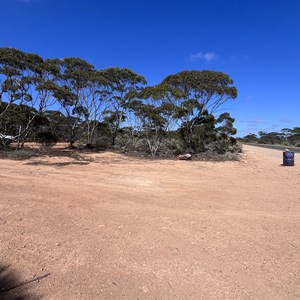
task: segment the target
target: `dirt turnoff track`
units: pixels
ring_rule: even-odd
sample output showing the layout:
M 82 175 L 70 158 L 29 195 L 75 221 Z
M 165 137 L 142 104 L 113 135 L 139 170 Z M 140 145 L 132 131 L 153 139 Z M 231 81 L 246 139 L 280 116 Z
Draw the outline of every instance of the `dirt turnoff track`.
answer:
M 84 165 L 66 158 L 45 157 L 22 161 L 0 160 L 0 263 L 19 274 L 19 281 L 23 282 L 50 273 L 49 277 L 26 284 L 7 293 L 0 293 L 0 299 L 14 299 L 14 295 L 28 295 L 28 299 L 83 299 L 289 299 L 300 299 L 300 230 L 300 156 L 296 153 L 296 167 L 282 167 L 282 152 L 274 150 L 245 146 L 245 156 L 241 162 L 148 161 L 135 159 L 112 153 L 94 154 L 95 162 Z

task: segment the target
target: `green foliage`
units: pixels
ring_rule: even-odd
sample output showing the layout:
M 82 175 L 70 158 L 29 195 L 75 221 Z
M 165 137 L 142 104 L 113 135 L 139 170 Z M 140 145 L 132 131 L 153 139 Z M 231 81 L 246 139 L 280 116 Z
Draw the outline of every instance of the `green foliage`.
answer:
M 206 120 L 206 115 L 211 115 L 223 104 L 227 101 L 237 97 L 237 89 L 232 85 L 233 83 L 232 79 L 226 74 L 219 72 L 210 71 L 206 70 L 202 71 L 193 70 L 191 71 L 183 71 L 165 78 L 162 83 L 166 84 L 179 91 L 176 95 L 180 96 L 173 100 L 176 118 L 180 120 L 182 132 L 184 132 L 185 139 L 187 147 L 194 148 L 193 133 L 200 120 Z
M 249 134 L 239 139 L 243 142 L 250 143 L 271 144 L 283 145 L 300 147 L 300 127 L 294 127 L 293 129 L 287 128 L 282 129 L 281 132 L 266 132 L 262 131 L 258 132 L 259 136 L 257 136 L 254 134 Z
M 100 73 L 99 74 L 103 76 L 107 81 L 112 90 L 113 91 L 117 91 L 120 93 L 125 94 L 129 92 L 141 84 L 147 84 L 146 79 L 142 76 L 137 74 L 128 68 L 111 67 L 98 72 Z
M 126 119 L 125 111 L 129 99 L 128 95 L 139 91 L 143 85 L 147 83 L 144 77 L 135 73 L 131 70 L 127 68 L 120 68 L 112 67 L 98 72 L 108 83 L 107 95 L 108 99 L 108 103 L 107 108 L 105 111 L 106 117 L 105 115 L 106 120 L 110 125 L 112 132 L 112 145 L 114 146 L 121 125 Z
M 233 99 L 237 97 L 237 89 L 231 85 L 233 84 L 233 81 L 228 75 L 221 72 L 210 71 L 206 70 L 202 71 L 193 70 L 191 71 L 186 71 L 180 72 L 174 75 L 170 75 L 163 80 L 163 83 L 170 85 L 178 89 L 185 94 L 185 98 L 190 100 L 194 99 L 198 101 L 201 105 L 202 109 L 207 109 L 212 113 L 221 105 L 230 99 Z
M 76 143 L 91 148 L 105 149 L 112 146 L 123 150 L 138 151 L 154 156 L 164 157 L 187 151 L 198 153 L 204 151 L 215 151 L 219 153 L 231 152 L 236 141 L 232 136 L 237 132 L 233 125 L 235 120 L 227 112 L 215 117 L 215 110 L 228 100 L 237 98 L 237 90 L 229 76 L 221 72 L 192 70 L 180 72 L 166 77 L 160 84 L 145 87 L 146 79 L 127 68 L 112 67 L 97 71 L 93 65 L 80 58 L 72 57 L 61 59 L 43 59 L 37 55 L 10 48 L 0 48 L 0 133 L 4 135 L 12 135 L 19 143 L 27 141 L 38 141 L 47 147 L 59 141 L 69 141 L 71 149 Z M 283 135 L 286 140 L 297 140 L 297 133 L 286 131 Z
M 224 133 L 228 135 L 234 135 L 238 132 L 237 131 L 233 126 L 233 124 L 235 120 L 234 118 L 230 117 L 229 113 L 224 113 L 220 115 L 217 120 L 216 123 L 221 123 L 222 125 L 218 127 L 217 126 L 217 131 Z
M 48 130 L 44 130 L 37 133 L 36 138 L 37 142 L 41 143 L 44 146 L 49 147 L 53 146 L 57 143 L 58 139 L 57 138 L 52 131 Z
M 260 137 L 259 142 L 265 144 L 281 144 L 284 140 L 283 134 L 281 133 L 273 132 L 267 133 L 263 131 L 259 131 L 258 133 Z
M 243 137 L 245 138 L 241 139 L 245 142 L 250 143 L 254 143 L 258 141 L 258 139 L 257 135 L 253 134 L 249 133 L 251 134 L 249 134 Z

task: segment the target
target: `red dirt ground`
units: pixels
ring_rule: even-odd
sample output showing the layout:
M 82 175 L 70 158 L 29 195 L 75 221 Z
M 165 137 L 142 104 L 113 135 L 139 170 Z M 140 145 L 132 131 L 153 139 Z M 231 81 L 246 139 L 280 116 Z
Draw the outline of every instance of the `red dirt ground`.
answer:
M 94 162 L 83 162 L 64 157 L 52 157 L 34 158 L 24 161 L 0 160 L 0 262 L 19 274 L 20 281 L 30 280 L 49 273 L 48 277 L 16 288 L 7 293 L 0 293 L 0 298 L 27 295 L 31 299 L 94 299 L 300 299 L 300 155 L 295 157 L 295 167 L 282 167 L 282 152 L 274 150 L 245 146 L 245 154 L 241 162 L 208 162 L 159 160 L 153 161 L 131 158 L 113 153 L 93 154 Z

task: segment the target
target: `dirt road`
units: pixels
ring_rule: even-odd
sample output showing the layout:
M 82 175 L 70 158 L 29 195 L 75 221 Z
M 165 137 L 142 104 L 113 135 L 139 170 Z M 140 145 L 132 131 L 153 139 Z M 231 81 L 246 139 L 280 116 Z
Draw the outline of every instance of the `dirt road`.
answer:
M 66 158 L 36 158 L 25 161 L 0 160 L 0 263 L 9 266 L 2 276 L 11 271 L 18 272 L 20 283 L 50 273 L 49 277 L 26 284 L 7 293 L 0 293 L 0 299 L 14 299 L 14 295 L 27 295 L 31 299 L 148 299 L 300 299 L 300 155 L 296 154 L 296 167 L 282 167 L 282 153 L 274 150 L 245 146 L 245 156 L 241 162 L 148 161 L 125 157 L 114 153 L 106 153 L 94 155 L 95 162 L 86 164 Z M 12 280 L 8 285 L 17 284 Z

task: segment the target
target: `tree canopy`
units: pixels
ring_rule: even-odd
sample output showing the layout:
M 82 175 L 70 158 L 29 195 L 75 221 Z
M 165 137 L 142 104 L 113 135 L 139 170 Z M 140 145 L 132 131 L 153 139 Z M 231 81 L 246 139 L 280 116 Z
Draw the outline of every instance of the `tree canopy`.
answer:
M 270 132 L 260 131 L 259 130 L 258 135 L 252 133 L 248 134 L 242 138 L 238 139 L 246 143 L 252 143 L 267 144 L 278 145 L 293 146 L 300 147 L 300 127 L 295 127 L 293 128 L 284 128 L 279 132 Z
M 31 140 L 49 141 L 55 140 L 68 142 L 71 148 L 78 139 L 87 146 L 114 147 L 145 152 L 153 156 L 186 151 L 198 152 L 221 148 L 217 145 L 222 140 L 222 146 L 227 152 L 236 144 L 231 137 L 237 130 L 233 127 L 234 119 L 228 113 L 218 114 L 218 110 L 226 101 L 237 98 L 237 90 L 228 74 L 206 70 L 183 71 L 169 76 L 156 85 L 148 87 L 145 77 L 127 68 L 111 67 L 99 70 L 88 62 L 78 57 L 54 58 L 43 58 L 38 55 L 11 48 L 0 48 L 0 136 L 12 136 L 22 144 Z M 226 140 L 227 146 L 223 146 Z

